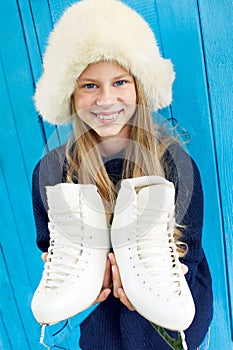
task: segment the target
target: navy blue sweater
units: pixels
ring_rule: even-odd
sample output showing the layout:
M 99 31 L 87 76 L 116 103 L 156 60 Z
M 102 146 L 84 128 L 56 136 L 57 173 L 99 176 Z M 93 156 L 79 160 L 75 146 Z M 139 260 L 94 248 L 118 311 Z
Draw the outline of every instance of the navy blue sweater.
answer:
M 206 258 L 202 248 L 203 202 L 203 194 L 199 172 L 195 163 L 179 145 L 173 144 L 168 147 L 163 157 L 164 168 L 166 178 L 174 183 L 176 190 L 176 222 L 184 226 L 182 240 L 188 244 L 188 253 L 180 260 L 189 267 L 186 278 L 193 296 L 196 308 L 195 317 L 190 327 L 185 331 L 188 348 L 192 350 L 200 345 L 208 329 L 212 318 L 213 310 L 212 282 Z M 170 348 L 152 327 L 150 323 L 135 311 L 130 311 L 117 299 L 111 293 L 106 301 L 102 302 L 81 325 L 80 347 L 85 350 L 169 350 Z M 49 241 L 47 206 L 45 191 L 45 186 L 51 186 L 66 181 L 66 174 L 67 164 L 64 145 L 50 152 L 40 161 L 34 169 L 32 187 L 33 208 L 37 233 L 37 245 L 44 252 L 48 251 Z M 106 169 L 110 177 L 115 184 L 121 179 L 123 167 L 123 152 L 111 159 L 104 159 Z M 176 332 L 168 332 L 172 335 L 177 336 Z

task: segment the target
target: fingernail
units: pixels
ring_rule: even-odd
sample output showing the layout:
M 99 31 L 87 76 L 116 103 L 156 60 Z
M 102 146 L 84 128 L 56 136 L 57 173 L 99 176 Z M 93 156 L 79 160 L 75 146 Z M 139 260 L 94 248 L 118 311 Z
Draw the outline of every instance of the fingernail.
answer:
M 108 290 L 104 292 L 104 297 L 107 298 L 111 291 Z
M 122 297 L 123 295 L 123 293 L 122 289 L 118 289 L 118 293 L 119 297 Z

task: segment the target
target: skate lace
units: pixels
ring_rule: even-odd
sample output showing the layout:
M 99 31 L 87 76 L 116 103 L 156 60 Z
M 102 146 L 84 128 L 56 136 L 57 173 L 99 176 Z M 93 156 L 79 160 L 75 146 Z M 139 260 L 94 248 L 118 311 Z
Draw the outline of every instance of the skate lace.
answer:
M 56 288 L 60 287 L 62 282 L 63 283 L 66 281 L 68 276 L 79 276 L 78 271 L 84 270 L 85 259 L 83 258 L 83 254 L 87 247 L 83 242 L 84 238 L 83 223 L 82 219 L 77 216 L 74 218 L 69 218 L 69 225 L 75 222 L 75 226 L 77 226 L 77 232 L 73 235 L 69 233 L 69 238 L 61 229 L 62 225 L 66 226 L 66 223 L 60 223 L 60 221 L 58 226 L 53 219 L 52 215 L 50 215 L 50 219 L 52 218 L 49 223 L 50 237 L 50 245 L 48 250 L 48 254 L 46 262 L 44 266 L 43 278 L 44 286 L 48 288 Z
M 143 281 L 144 284 L 148 283 L 150 291 L 152 289 L 163 291 L 163 295 L 160 296 L 167 300 L 168 300 L 176 295 L 180 295 L 181 291 L 180 280 L 180 272 L 178 256 L 174 239 L 174 222 L 175 224 L 174 216 L 166 215 L 162 215 L 157 226 L 146 233 L 140 236 L 140 239 L 136 240 L 133 254 L 137 254 L 138 257 L 148 273 L 149 277 L 149 281 Z M 154 211 L 147 209 L 146 219 L 141 223 L 147 227 L 151 222 L 150 218 L 154 216 Z M 137 206 L 135 202 L 135 209 Z

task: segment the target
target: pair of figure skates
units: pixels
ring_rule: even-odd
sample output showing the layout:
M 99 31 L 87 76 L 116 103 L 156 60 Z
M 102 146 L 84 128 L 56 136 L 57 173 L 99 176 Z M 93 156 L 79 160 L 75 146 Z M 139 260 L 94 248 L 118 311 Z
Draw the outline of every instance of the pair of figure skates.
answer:
M 32 311 L 37 321 L 41 324 L 53 324 L 73 316 L 87 308 L 95 301 L 101 291 L 106 265 L 106 258 L 112 246 L 119 269 L 123 288 L 129 300 L 138 312 L 152 323 L 172 330 L 183 331 L 191 324 L 195 311 L 194 302 L 182 270 L 173 236 L 174 232 L 174 201 L 175 191 L 172 183 L 159 176 L 144 177 L 122 180 L 114 212 L 114 216 L 111 229 L 107 223 L 104 205 L 95 185 L 85 185 L 64 183 L 47 187 L 50 242 L 47 260 L 45 264 L 42 278 L 32 300 Z

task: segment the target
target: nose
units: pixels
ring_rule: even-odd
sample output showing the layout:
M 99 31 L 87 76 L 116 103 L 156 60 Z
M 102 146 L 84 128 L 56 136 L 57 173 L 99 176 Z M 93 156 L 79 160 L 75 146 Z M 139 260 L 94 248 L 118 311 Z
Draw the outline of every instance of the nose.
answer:
M 116 101 L 116 97 L 111 89 L 111 87 L 103 87 L 99 89 L 99 91 L 98 95 L 96 99 L 96 105 L 113 105 Z

